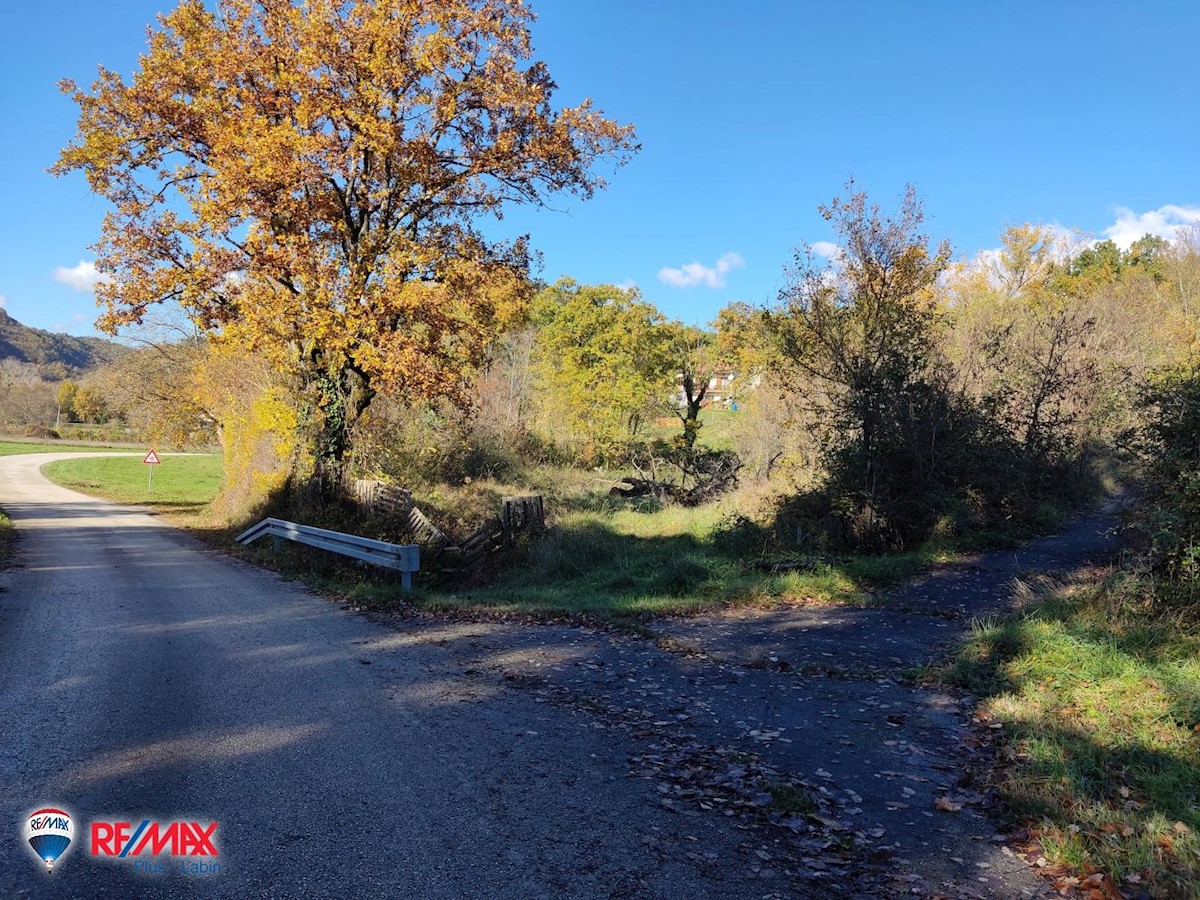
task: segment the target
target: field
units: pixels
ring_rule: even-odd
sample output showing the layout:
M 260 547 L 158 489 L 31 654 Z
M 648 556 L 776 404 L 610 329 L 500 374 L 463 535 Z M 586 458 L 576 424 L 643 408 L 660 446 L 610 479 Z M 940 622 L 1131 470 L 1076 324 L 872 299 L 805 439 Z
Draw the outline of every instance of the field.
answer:
M 120 502 L 143 504 L 162 511 L 193 517 L 198 516 L 214 498 L 222 483 L 222 462 L 219 456 L 175 456 L 163 454 L 161 465 L 155 467 L 152 492 L 147 490 L 148 467 L 137 456 L 63 460 L 46 465 L 43 472 L 55 483 L 79 492 Z
M 36 453 L 67 452 L 100 452 L 129 451 L 131 448 L 112 445 L 86 444 L 75 444 L 55 442 L 45 442 L 6 440 L 0 440 L 0 456 Z

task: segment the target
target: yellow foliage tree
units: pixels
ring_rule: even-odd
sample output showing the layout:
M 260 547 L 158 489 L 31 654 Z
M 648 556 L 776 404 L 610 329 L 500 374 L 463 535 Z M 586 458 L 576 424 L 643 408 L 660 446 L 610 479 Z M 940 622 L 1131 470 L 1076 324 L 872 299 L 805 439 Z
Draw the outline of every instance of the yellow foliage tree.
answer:
M 529 27 L 534 16 L 520 0 L 282 0 L 184 0 L 149 36 L 149 49 L 130 81 L 104 68 L 90 90 L 61 85 L 80 107 L 78 134 L 51 171 L 84 171 L 92 189 L 112 203 L 97 249 L 97 268 L 110 277 L 97 288 L 105 330 L 139 322 L 156 303 L 178 302 L 197 325 L 267 359 L 295 377 L 302 402 L 298 423 L 316 459 L 340 467 L 354 423 L 380 389 L 410 398 L 467 399 L 466 376 L 482 361 L 488 344 L 520 314 L 530 295 L 527 241 L 497 242 L 484 237 L 476 222 L 512 203 L 538 203 L 559 190 L 588 196 L 604 183 L 592 170 L 603 158 L 619 162 L 636 147 L 631 126 L 618 125 L 587 103 L 556 111 L 551 103 L 555 85 L 544 63 L 532 61 Z
M 299 419 L 294 397 L 289 385 L 272 365 L 260 356 L 248 353 L 228 344 L 211 345 L 190 372 L 189 390 L 195 404 L 221 410 L 221 438 L 226 489 L 216 503 L 217 514 L 233 521 L 244 519 L 250 511 L 245 504 L 258 504 L 284 485 L 292 470 L 310 468 L 312 460 L 297 439 Z

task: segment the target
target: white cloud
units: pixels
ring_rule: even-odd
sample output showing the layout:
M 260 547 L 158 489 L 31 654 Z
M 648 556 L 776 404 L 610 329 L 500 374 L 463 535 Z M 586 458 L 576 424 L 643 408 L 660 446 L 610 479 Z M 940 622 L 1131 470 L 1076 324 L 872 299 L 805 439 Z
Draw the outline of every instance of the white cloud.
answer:
M 1181 230 L 1195 223 L 1200 223 L 1200 207 L 1172 205 L 1168 204 L 1154 210 L 1138 213 L 1124 207 L 1116 207 L 1117 218 L 1115 223 L 1103 231 L 1104 236 L 1111 240 L 1123 249 L 1127 249 L 1137 240 L 1147 234 L 1151 234 L 1171 240 L 1175 239 Z
M 5 308 L 7 303 L 7 299 L 4 295 L 0 295 L 0 309 Z
M 66 285 L 77 291 L 84 292 L 92 292 L 98 284 L 110 281 L 112 277 L 98 272 L 94 263 L 82 260 L 75 267 L 58 267 L 51 273 L 54 280 Z
M 817 255 L 830 260 L 835 260 L 841 257 L 841 249 L 834 243 L 827 241 L 818 241 L 809 245 L 812 252 Z
M 730 271 L 744 267 L 744 260 L 739 254 L 731 252 L 721 256 L 711 268 L 697 262 L 689 263 L 679 268 L 663 267 L 657 274 L 658 279 L 669 286 L 682 288 L 702 285 L 712 288 L 723 288 L 726 283 L 725 277 Z
M 88 320 L 88 315 L 84 313 L 76 313 L 72 318 L 73 323 L 82 323 Z

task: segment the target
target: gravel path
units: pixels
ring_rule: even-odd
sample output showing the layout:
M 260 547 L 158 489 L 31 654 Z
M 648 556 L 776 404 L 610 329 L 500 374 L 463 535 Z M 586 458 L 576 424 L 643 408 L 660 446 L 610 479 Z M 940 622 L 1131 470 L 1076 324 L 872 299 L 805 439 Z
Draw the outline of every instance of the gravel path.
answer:
M 449 625 L 429 617 L 396 618 L 395 626 L 424 641 L 455 649 L 466 672 L 499 674 L 548 703 L 579 709 L 644 742 L 682 771 L 701 768 L 692 778 L 696 804 L 705 797 L 706 770 L 693 759 L 698 753 L 720 763 L 731 755 L 751 755 L 758 764 L 796 780 L 822 804 L 823 842 L 786 846 L 770 838 L 746 844 L 756 854 L 772 855 L 771 873 L 790 872 L 793 892 L 817 884 L 827 895 L 893 893 L 955 897 L 1035 897 L 1055 894 L 998 832 L 966 763 L 987 750 L 995 731 L 972 720 L 973 698 L 910 683 L 903 675 L 913 667 L 938 660 L 968 630 L 973 620 L 1008 613 L 1020 604 L 1013 579 L 1038 575 L 1062 576 L 1107 560 L 1116 547 L 1117 499 L 1056 535 L 1034 541 L 1018 550 L 983 554 L 965 564 L 943 567 L 864 608 L 786 606 L 662 620 L 654 625 L 659 641 L 583 628 L 475 623 Z M 830 840 L 847 846 L 839 861 L 820 851 Z M 752 856 L 741 877 L 760 877 Z M 676 809 L 674 789 L 660 799 Z
M 1094 513 L 1079 518 L 1059 534 L 1032 541 L 1017 550 L 997 551 L 980 555 L 960 565 L 947 566 L 883 596 L 867 608 L 843 607 L 784 606 L 771 610 L 737 610 L 661 622 L 658 629 L 663 634 L 698 647 L 714 658 L 745 664 L 770 664 L 822 672 L 858 674 L 886 673 L 938 659 L 946 648 L 961 638 L 972 621 L 1004 614 L 1014 608 L 1013 579 L 1032 574 L 1062 575 L 1110 557 L 1116 547 L 1117 512 L 1122 501 L 1115 497 Z

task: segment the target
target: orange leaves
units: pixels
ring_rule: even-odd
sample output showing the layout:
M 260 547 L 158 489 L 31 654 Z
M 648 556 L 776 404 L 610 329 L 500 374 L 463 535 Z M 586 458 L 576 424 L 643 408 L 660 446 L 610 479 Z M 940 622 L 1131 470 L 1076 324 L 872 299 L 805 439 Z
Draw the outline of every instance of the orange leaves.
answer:
M 101 293 L 106 328 L 138 321 L 155 302 L 178 301 L 196 322 L 266 353 L 285 369 L 353 366 L 389 389 L 456 396 L 487 342 L 522 311 L 529 294 L 523 248 L 489 245 L 473 227 L 473 220 L 511 203 L 538 202 L 556 190 L 588 195 L 603 182 L 591 170 L 601 158 L 619 162 L 635 148 L 632 128 L 607 119 L 588 104 L 556 112 L 550 105 L 554 84 L 543 64 L 529 62 L 531 13 L 517 0 L 307 0 L 220 0 L 214 13 L 198 0 L 187 0 L 161 19 L 130 83 L 105 70 L 87 92 L 66 81 L 62 86 L 80 106 L 79 131 L 52 171 L 85 171 L 91 187 L 113 205 L 97 249 L 99 267 L 114 277 Z

